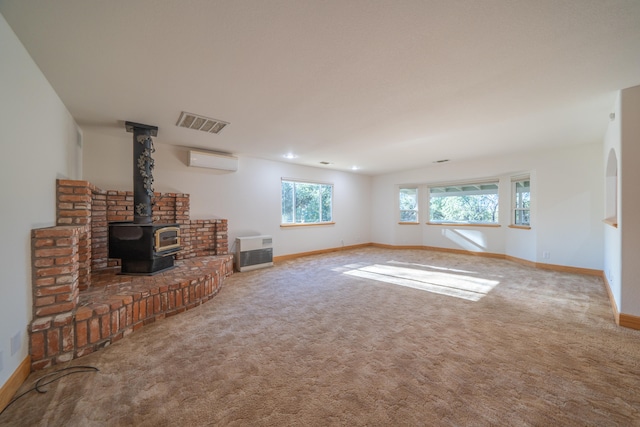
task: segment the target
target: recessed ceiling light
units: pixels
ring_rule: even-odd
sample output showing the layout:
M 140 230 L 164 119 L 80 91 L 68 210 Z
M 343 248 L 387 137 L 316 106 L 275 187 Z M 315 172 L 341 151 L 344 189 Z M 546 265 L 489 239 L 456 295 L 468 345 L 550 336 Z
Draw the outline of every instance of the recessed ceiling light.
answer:
M 361 167 L 355 165 L 351 167 L 351 170 L 359 170 L 360 168 Z
M 288 153 L 283 156 L 283 157 L 287 159 L 294 159 L 298 157 L 298 156 L 292 153 Z

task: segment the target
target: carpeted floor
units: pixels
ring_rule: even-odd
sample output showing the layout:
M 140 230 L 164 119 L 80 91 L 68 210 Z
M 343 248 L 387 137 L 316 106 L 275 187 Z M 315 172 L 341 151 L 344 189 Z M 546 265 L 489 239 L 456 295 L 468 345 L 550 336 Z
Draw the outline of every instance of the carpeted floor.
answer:
M 0 417 L 0 425 L 39 426 L 328 426 L 391 425 L 458 426 L 616 426 L 640 425 L 640 332 L 616 327 L 601 278 L 539 270 L 500 260 L 427 251 L 366 248 L 287 261 L 269 269 L 236 274 L 226 281 L 220 294 L 204 305 L 174 317 L 154 323 L 103 350 L 68 364 L 96 366 L 100 371 L 67 376 L 45 387 L 47 394 L 29 393 L 9 407 Z M 31 374 L 20 391 L 26 390 L 50 370 Z

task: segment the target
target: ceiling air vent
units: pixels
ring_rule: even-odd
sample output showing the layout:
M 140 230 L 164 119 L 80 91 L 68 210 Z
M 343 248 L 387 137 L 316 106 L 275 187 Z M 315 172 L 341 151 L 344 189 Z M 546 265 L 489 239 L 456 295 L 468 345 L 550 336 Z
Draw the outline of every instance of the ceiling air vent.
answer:
M 217 134 L 230 123 L 219 120 L 193 114 L 192 113 L 182 112 L 176 124 L 178 126 L 202 131 Z

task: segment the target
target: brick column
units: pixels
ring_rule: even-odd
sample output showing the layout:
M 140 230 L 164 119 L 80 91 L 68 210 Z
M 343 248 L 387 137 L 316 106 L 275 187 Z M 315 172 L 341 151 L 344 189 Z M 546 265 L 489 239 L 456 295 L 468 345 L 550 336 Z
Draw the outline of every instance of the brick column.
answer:
M 106 191 L 101 190 L 94 188 L 92 194 L 91 241 L 91 265 L 92 271 L 107 268 L 108 264 L 108 233 L 107 210 L 107 195 Z
M 175 222 L 179 224 L 180 229 L 181 247 L 181 251 L 177 254 L 176 259 L 187 259 L 195 256 L 192 240 L 192 229 L 194 228 L 190 219 L 190 195 L 181 193 L 176 195 L 175 210 Z
M 74 337 L 73 313 L 79 300 L 79 265 L 78 242 L 83 228 L 71 226 L 59 226 L 49 228 L 32 230 L 33 277 L 33 308 L 34 318 L 30 330 L 30 350 L 32 369 L 40 369 L 73 359 Z
M 216 229 L 215 252 L 216 255 L 227 255 L 229 250 L 228 241 L 228 224 L 227 219 L 217 219 Z
M 62 180 L 60 179 L 56 181 L 57 203 L 57 226 L 74 225 L 81 226 L 81 233 L 78 244 L 79 268 L 79 285 L 80 289 L 87 289 L 90 283 L 92 248 L 92 240 L 91 225 L 93 206 L 92 194 L 95 188 L 88 181 L 74 180 Z

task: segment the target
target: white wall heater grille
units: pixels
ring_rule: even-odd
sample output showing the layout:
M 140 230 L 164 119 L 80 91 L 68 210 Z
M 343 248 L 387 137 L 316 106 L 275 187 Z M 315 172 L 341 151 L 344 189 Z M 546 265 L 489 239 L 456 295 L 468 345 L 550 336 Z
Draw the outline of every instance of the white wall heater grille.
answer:
M 239 237 L 236 240 L 236 267 L 238 271 L 243 272 L 266 267 L 273 266 L 273 248 L 271 236 L 261 235 L 263 236 Z

